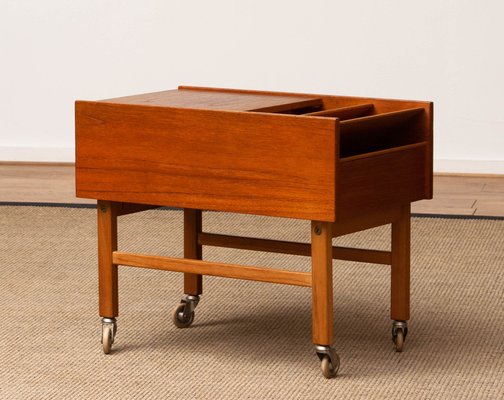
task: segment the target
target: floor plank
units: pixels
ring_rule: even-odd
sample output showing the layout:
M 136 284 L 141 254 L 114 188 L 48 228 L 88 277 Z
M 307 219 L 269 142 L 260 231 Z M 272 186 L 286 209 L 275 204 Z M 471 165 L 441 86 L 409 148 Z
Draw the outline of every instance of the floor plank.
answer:
M 96 200 L 86 199 L 80 199 L 75 196 L 75 169 L 73 166 L 61 165 L 0 165 L 0 201 L 5 202 L 36 202 L 59 203 L 79 203 L 83 204 L 96 203 Z
M 419 201 L 414 203 L 415 207 L 420 208 L 467 208 L 469 209 L 473 207 L 476 201 L 476 195 L 473 195 L 473 198 L 460 198 L 440 197 L 436 197 L 431 200 L 425 200 Z
M 445 207 L 434 207 L 430 208 L 426 207 L 416 207 L 413 205 L 411 211 L 415 214 L 425 214 L 448 215 L 474 215 L 476 210 L 473 208 L 467 208 Z
M 492 181 L 494 182 L 490 182 L 486 183 L 484 189 L 483 187 L 483 192 L 488 193 L 492 193 L 501 194 L 504 199 L 504 182 L 496 181 Z
M 475 215 L 499 216 L 504 216 L 504 200 L 498 201 L 481 200 L 477 200 L 475 207 Z

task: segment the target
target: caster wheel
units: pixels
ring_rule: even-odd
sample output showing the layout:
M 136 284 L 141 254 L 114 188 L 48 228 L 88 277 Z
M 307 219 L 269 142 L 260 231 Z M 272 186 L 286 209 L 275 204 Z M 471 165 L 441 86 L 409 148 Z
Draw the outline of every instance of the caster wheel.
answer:
M 394 344 L 395 342 L 395 351 L 398 352 L 402 352 L 404 347 L 404 342 L 405 336 L 403 331 L 400 327 L 395 333 Z
M 408 327 L 407 322 L 401 321 L 394 321 L 392 325 L 392 339 L 394 343 L 396 352 L 402 352 L 404 348 L 404 344 L 406 337 L 408 333 Z
M 340 360 L 338 355 L 335 350 L 331 347 L 326 345 L 315 345 L 316 353 L 319 358 L 321 362 L 321 370 L 324 377 L 328 379 L 335 377 L 337 375 L 340 365 Z
M 175 310 L 173 314 L 173 322 L 176 327 L 181 328 L 187 328 L 193 323 L 194 319 L 194 311 L 187 315 L 186 313 L 184 316 L 185 304 L 180 304 Z
M 333 360 L 330 359 L 328 355 L 324 355 L 321 361 L 321 368 L 323 376 L 328 379 L 333 378 L 337 375 L 339 368 L 340 361 L 338 356 Z
M 109 354 L 111 351 L 112 346 L 114 339 L 114 327 L 108 324 L 104 324 L 102 330 L 102 346 L 104 354 Z

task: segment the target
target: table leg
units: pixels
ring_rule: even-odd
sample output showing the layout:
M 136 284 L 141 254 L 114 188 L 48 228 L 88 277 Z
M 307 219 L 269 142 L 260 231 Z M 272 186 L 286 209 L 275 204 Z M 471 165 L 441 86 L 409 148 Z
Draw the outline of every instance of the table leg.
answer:
M 332 275 L 332 245 L 331 224 L 326 222 L 320 222 L 312 221 L 312 239 L 312 317 L 313 343 L 317 345 L 331 345 L 333 340 L 333 298 Z
M 195 259 L 202 260 L 202 246 L 198 242 L 198 236 L 202 229 L 202 211 L 193 209 L 184 209 L 184 258 L 189 259 Z M 196 274 L 184 273 L 184 293 L 188 295 L 192 295 L 196 296 L 202 294 L 202 275 Z
M 400 219 L 392 223 L 392 243 L 391 288 L 391 319 L 398 321 L 407 321 L 410 317 L 410 215 L 410 203 L 401 207 L 401 214 Z
M 332 223 L 312 221 L 311 232 L 312 243 L 311 244 L 312 268 L 312 337 L 316 352 L 321 362 L 321 369 L 323 374 L 327 379 L 336 376 L 340 364 L 339 357 L 335 351 L 331 346 L 333 341 L 333 301 L 332 266 Z
M 184 273 L 184 296 L 179 304 L 175 309 L 173 315 L 173 323 L 179 328 L 187 328 L 194 322 L 194 311 L 200 300 L 199 296 L 202 292 L 202 274 Z M 202 260 L 202 247 L 198 242 L 198 237 L 202 229 L 202 211 L 193 209 L 184 209 L 184 258 Z
M 116 204 L 112 202 L 99 200 L 97 208 L 98 216 L 98 249 L 99 279 L 99 315 L 106 318 L 115 318 L 118 314 L 118 270 L 117 265 L 113 264 L 112 257 L 112 253 L 117 250 L 117 209 Z

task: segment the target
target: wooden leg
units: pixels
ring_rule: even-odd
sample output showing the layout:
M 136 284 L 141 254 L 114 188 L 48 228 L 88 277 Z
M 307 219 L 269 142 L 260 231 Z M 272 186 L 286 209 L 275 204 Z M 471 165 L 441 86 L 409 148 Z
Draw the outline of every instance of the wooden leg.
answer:
M 101 317 L 114 318 L 118 315 L 118 270 L 117 265 L 113 264 L 112 257 L 112 253 L 117 250 L 117 208 L 115 203 L 107 201 L 98 201 L 98 253 L 99 275 L 99 312 Z
M 391 319 L 398 321 L 407 321 L 410 317 L 410 215 L 410 203 L 401 207 L 400 219 L 392 223 L 392 247 L 391 284 Z
M 202 230 L 202 214 L 201 210 L 189 209 L 184 209 L 184 258 L 189 259 L 195 259 L 202 260 L 202 246 L 198 244 L 198 235 Z M 191 295 L 200 295 L 202 292 L 202 275 L 197 274 L 185 273 L 184 276 L 184 293 Z
M 311 234 L 312 242 L 311 246 L 312 266 L 312 336 L 314 344 L 319 345 L 330 346 L 333 341 L 333 298 L 332 275 L 332 224 L 327 222 L 322 222 L 312 221 L 312 229 Z

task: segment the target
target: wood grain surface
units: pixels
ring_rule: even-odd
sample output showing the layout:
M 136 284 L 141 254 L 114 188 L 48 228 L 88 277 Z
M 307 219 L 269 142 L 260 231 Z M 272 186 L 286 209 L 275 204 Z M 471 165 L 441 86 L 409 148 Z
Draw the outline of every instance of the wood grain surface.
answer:
M 363 125 L 373 128 L 374 124 L 386 125 L 392 120 L 396 120 L 394 124 L 388 126 L 389 129 L 381 129 L 381 133 L 377 138 L 373 135 L 367 134 L 363 137 L 346 140 L 344 131 L 350 132 L 351 119 L 344 129 L 342 124 L 342 140 L 340 148 L 342 152 L 342 157 L 346 155 L 344 147 L 355 147 L 364 148 L 366 142 L 374 143 L 373 147 L 377 149 L 380 145 L 376 146 L 377 141 L 389 141 L 386 135 L 387 131 L 395 130 L 395 146 L 421 142 L 426 142 L 427 144 L 422 165 L 425 174 L 424 185 L 425 199 L 432 199 L 433 193 L 433 103 L 426 101 L 404 100 L 367 97 L 341 96 L 333 95 L 247 90 L 222 88 L 211 88 L 188 86 L 179 86 L 180 90 L 207 91 L 219 93 L 261 95 L 276 97 L 283 96 L 291 96 L 311 98 L 318 98 L 322 100 L 322 107 L 318 110 L 311 111 L 316 113 L 321 112 L 324 116 L 324 110 L 336 109 L 349 107 L 354 108 L 360 106 L 373 105 L 370 113 L 365 115 L 375 115 L 392 113 L 392 118 L 382 118 L 369 124 L 365 118 Z M 415 120 L 403 129 L 397 130 L 397 122 L 401 123 L 407 121 L 411 117 L 416 115 Z M 407 135 L 402 142 L 398 142 L 402 133 Z M 381 148 L 392 147 L 387 145 L 381 145 Z M 352 156 L 362 151 L 351 152 Z M 401 110 L 411 110 L 401 114 Z M 423 109 L 424 113 L 419 113 L 419 109 Z M 358 121 L 357 125 L 362 125 Z
M 113 318 L 118 316 L 118 266 L 113 260 L 112 253 L 118 249 L 117 218 L 117 207 L 116 203 L 105 201 L 99 201 L 97 207 L 98 245 L 98 266 L 99 288 L 99 315 L 102 317 Z
M 322 100 L 316 97 L 310 98 L 292 95 L 274 96 L 262 94 L 244 93 L 229 93 L 216 91 L 200 90 L 169 90 L 163 91 L 103 100 L 102 102 L 122 104 L 147 105 L 169 107 L 216 110 L 254 111 L 269 112 L 279 112 L 313 106 L 321 106 Z
M 312 278 L 311 273 L 276 269 L 265 267 L 249 266 L 216 262 L 168 257 L 156 256 L 144 254 L 130 253 L 116 251 L 112 254 L 114 262 L 123 266 L 128 266 L 194 274 L 199 274 L 265 282 L 310 287 Z
M 400 218 L 392 223 L 391 236 L 391 262 L 391 319 L 398 321 L 407 321 L 410 317 L 410 252 L 411 243 L 410 234 L 411 228 L 410 205 L 408 204 L 401 207 L 401 213 Z
M 198 209 L 221 210 L 255 214 L 335 221 L 335 165 L 338 152 L 337 145 L 336 119 L 290 115 L 184 109 L 92 102 L 76 102 L 76 184 L 78 197 L 146 204 L 156 204 Z
M 311 228 L 311 238 L 312 284 L 312 340 L 314 344 L 331 346 L 333 342 L 333 284 L 332 261 L 332 224 L 326 222 L 312 221 Z
M 202 246 L 198 242 L 198 236 L 202 230 L 202 210 L 184 209 L 184 259 L 191 259 L 202 260 Z M 203 286 L 203 280 L 202 275 L 198 274 L 184 273 L 184 293 L 190 295 L 198 295 L 202 294 Z
M 428 144 L 421 143 L 396 148 L 341 160 L 338 166 L 339 172 L 338 176 L 339 182 L 336 207 L 342 218 L 350 218 L 422 199 L 426 198 L 426 182 L 428 178 L 425 173 L 425 156 Z
M 224 235 L 204 232 L 200 234 L 198 242 L 203 245 L 269 252 L 307 256 L 311 255 L 311 243 L 304 243 L 255 238 Z M 332 259 L 391 265 L 391 257 L 390 252 L 374 250 L 336 246 L 332 246 Z

